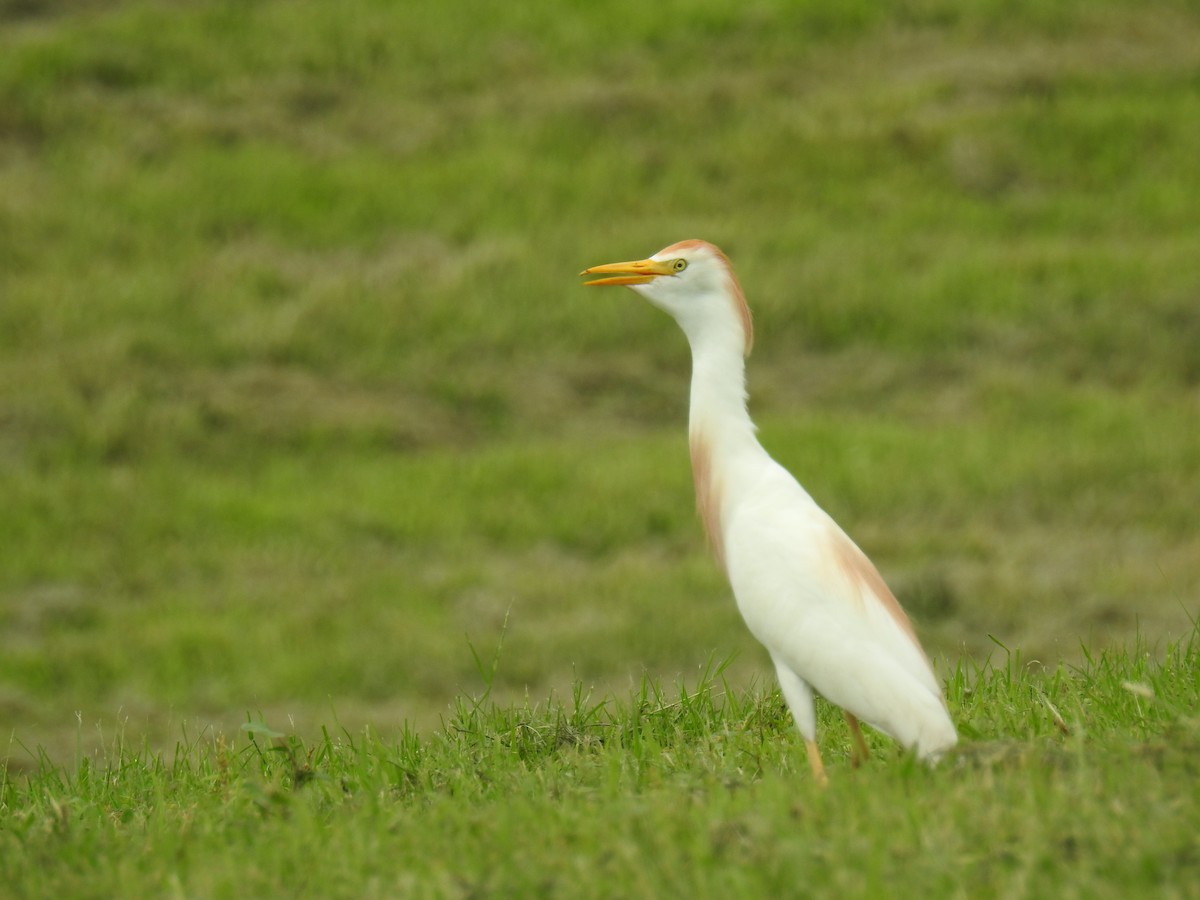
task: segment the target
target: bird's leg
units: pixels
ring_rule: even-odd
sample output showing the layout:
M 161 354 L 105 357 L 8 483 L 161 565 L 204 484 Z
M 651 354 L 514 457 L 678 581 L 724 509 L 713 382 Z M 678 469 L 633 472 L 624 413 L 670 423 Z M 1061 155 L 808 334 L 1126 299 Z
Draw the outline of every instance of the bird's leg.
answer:
M 857 718 L 849 712 L 844 712 L 852 739 L 851 765 L 856 769 L 869 759 L 869 751 L 859 725 Z
M 792 714 L 798 729 L 804 739 L 809 763 L 814 779 L 818 785 L 824 787 L 829 783 L 816 739 L 816 722 L 812 688 L 783 663 L 774 659 L 781 689 Z
M 817 742 L 813 740 L 806 739 L 805 742 L 808 759 L 814 779 L 819 786 L 824 787 L 828 786 L 828 779 Z

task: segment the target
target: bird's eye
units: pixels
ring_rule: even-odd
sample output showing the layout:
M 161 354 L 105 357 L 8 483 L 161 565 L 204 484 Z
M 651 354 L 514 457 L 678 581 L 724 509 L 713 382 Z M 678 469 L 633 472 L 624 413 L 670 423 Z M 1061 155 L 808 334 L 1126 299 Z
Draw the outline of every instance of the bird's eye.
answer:
M 685 259 L 679 258 L 672 263 L 673 272 L 680 272 L 687 268 L 688 263 Z

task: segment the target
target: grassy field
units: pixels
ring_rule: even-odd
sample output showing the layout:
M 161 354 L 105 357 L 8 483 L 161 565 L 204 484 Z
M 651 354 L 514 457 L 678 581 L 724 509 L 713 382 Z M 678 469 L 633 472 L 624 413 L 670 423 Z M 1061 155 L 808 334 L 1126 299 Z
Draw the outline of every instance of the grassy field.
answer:
M 961 664 L 949 680 L 948 697 L 967 742 L 934 772 L 877 741 L 871 762 L 855 771 L 847 764 L 849 738 L 835 710 L 822 708 L 826 750 L 834 780 L 826 790 L 813 784 L 787 712 L 776 694 L 732 692 L 711 670 L 699 682 L 666 690 L 649 681 L 623 700 L 596 700 L 578 688 L 567 698 L 509 707 L 460 700 L 445 729 L 423 739 L 408 731 L 394 740 L 332 728 L 309 744 L 254 721 L 239 739 L 186 738 L 169 754 L 153 754 L 116 738 L 98 763 L 85 759 L 69 772 L 46 764 L 37 775 L 0 784 L 6 812 L 0 842 L 11 896 L 231 896 L 288 894 L 319 897 L 480 896 L 660 897 L 675 896 L 1196 897 L 1200 873 L 1200 811 L 1193 790 L 1200 767 L 1200 632 L 1151 663 L 1143 648 L 1095 657 L 1073 671 L 1034 672 L 1016 655 L 981 671 Z
M 996 896 L 1104 896 L 1108 876 L 1195 897 L 1197 812 L 1187 798 L 1197 749 L 1195 623 L 1200 594 L 1200 9 L 1190 2 L 669 2 L 655 7 L 614 0 L 574 9 L 505 4 L 0 1 L 0 728 L 0 850 L 27 849 L 14 893 L 148 891 L 193 896 L 256 889 L 318 855 L 309 893 L 423 893 L 553 892 L 574 877 L 627 879 L 595 895 L 649 895 L 671 883 L 777 891 L 793 881 L 864 894 L 915 865 L 939 886 L 1000 871 Z M 931 775 L 888 753 L 823 796 L 809 791 L 761 652 L 744 630 L 694 517 L 686 446 L 687 346 L 673 323 L 626 292 L 584 292 L 574 274 L 588 264 L 637 257 L 688 236 L 714 240 L 732 256 L 757 318 L 750 401 L 765 444 L 870 553 L 909 610 L 950 689 L 965 755 Z M 502 835 L 537 821 L 558 831 L 554 864 Z M 285 735 L 280 752 L 238 730 L 249 715 Z M 995 833 L 1010 842 L 999 864 L 971 844 Z M 876 854 L 872 836 L 901 835 L 890 857 Z M 229 850 L 225 832 L 252 835 L 245 849 Z M 210 873 L 203 858 L 246 853 Z M 75 864 L 40 871 L 61 850 Z M 584 860 L 608 834 L 604 860 Z M 395 846 L 414 864 L 397 875 Z

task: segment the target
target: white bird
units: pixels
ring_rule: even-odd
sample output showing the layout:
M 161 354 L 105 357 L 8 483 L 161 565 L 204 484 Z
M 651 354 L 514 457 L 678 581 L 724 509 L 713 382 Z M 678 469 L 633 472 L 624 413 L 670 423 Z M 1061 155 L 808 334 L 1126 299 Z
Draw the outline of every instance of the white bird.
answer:
M 800 485 L 760 444 L 746 405 L 745 360 L 753 343 L 752 319 L 742 291 L 726 256 L 710 242 L 687 240 L 671 245 L 644 260 L 594 266 L 580 274 L 607 276 L 584 282 L 589 285 L 625 285 L 676 319 L 689 341 L 692 357 L 689 422 L 689 441 L 698 510 L 714 555 L 726 573 L 745 623 L 770 654 L 785 698 L 804 741 L 814 778 L 822 784 L 827 779 L 816 738 L 814 691 L 844 710 L 854 742 L 854 763 L 868 755 L 858 719 L 933 762 L 958 739 L 939 684 L 907 616 L 870 560 Z

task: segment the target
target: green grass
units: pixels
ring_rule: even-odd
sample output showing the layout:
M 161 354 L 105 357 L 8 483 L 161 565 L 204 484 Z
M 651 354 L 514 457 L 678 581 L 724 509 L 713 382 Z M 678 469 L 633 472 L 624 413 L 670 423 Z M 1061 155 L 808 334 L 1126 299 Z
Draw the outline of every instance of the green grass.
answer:
M 958 667 L 947 693 L 965 743 L 932 772 L 879 739 L 865 768 L 849 768 L 848 736 L 835 711 L 822 706 L 821 723 L 832 783 L 825 791 L 814 785 L 778 692 L 734 691 L 709 669 L 694 684 L 667 689 L 647 679 L 623 700 L 597 699 L 577 684 L 568 698 L 506 706 L 461 697 L 444 728 L 425 738 L 406 730 L 389 737 L 331 727 L 310 744 L 253 721 L 233 740 L 207 733 L 184 738 L 171 753 L 151 752 L 117 734 L 101 759 L 82 758 L 68 771 L 47 765 L 32 777 L 0 780 L 5 821 L 0 837 L 13 896 L 148 894 L 227 896 L 284 891 L 309 896 L 790 896 L 798 893 L 861 896 L 1194 896 L 1200 868 L 1200 811 L 1191 795 L 1200 756 L 1200 644 L 1195 633 L 1154 661 L 1142 647 L 1089 659 L 1079 668 L 1042 669 L 1010 654 L 998 665 Z
M 355 894 L 402 892 L 391 835 L 412 852 L 415 893 L 497 893 L 621 870 L 627 894 L 699 878 L 725 854 L 727 887 L 776 891 L 780 877 L 860 894 L 915 865 L 937 886 L 954 872 L 997 876 L 1014 894 L 1104 895 L 1102 874 L 1132 892 L 1194 866 L 1195 855 L 1132 825 L 1162 817 L 1168 837 L 1196 829 L 1182 773 L 1195 746 L 1192 635 L 1200 596 L 1200 205 L 1200 12 L 1187 2 L 671 2 L 655 8 L 618 0 L 570 8 L 452 3 L 0 0 L 0 728 L 8 735 L 0 839 L 65 859 L 61 866 L 23 866 L 11 892 L 116 892 L 126 876 L 150 893 L 213 894 L 269 885 L 336 835 L 310 893 L 332 893 L 342 865 Z M 762 652 L 745 631 L 695 522 L 685 439 L 688 349 L 673 323 L 626 292 L 582 291 L 574 274 L 587 265 L 642 255 L 684 237 L 710 238 L 731 254 L 756 316 L 750 399 L 764 442 L 871 555 L 910 611 L 952 694 L 965 760 L 929 774 L 890 753 L 820 796 L 807 790 Z M 249 711 L 283 732 L 320 776 L 293 793 L 285 753 L 247 751 L 237 730 Z M 636 745 L 639 684 L 672 698 L 700 679 L 695 722 L 650 717 L 655 744 Z M 1046 667 L 1007 683 L 965 692 L 999 642 Z M 511 766 L 518 715 L 539 735 L 566 719 L 586 736 Z M 471 738 L 456 729 L 454 706 L 486 689 L 471 648 L 493 648 L 505 642 Z M 553 822 L 582 846 L 529 858 L 530 821 Z M 603 708 L 582 725 L 569 698 L 577 688 Z M 972 845 L 995 833 L 1009 843 L 999 863 Z M 1038 690 L 1062 712 L 1072 736 L 1053 730 Z M 413 783 L 390 766 L 421 748 Z M 1154 702 L 1120 687 L 1155 675 Z M 729 661 L 716 688 L 700 675 L 710 660 Z

